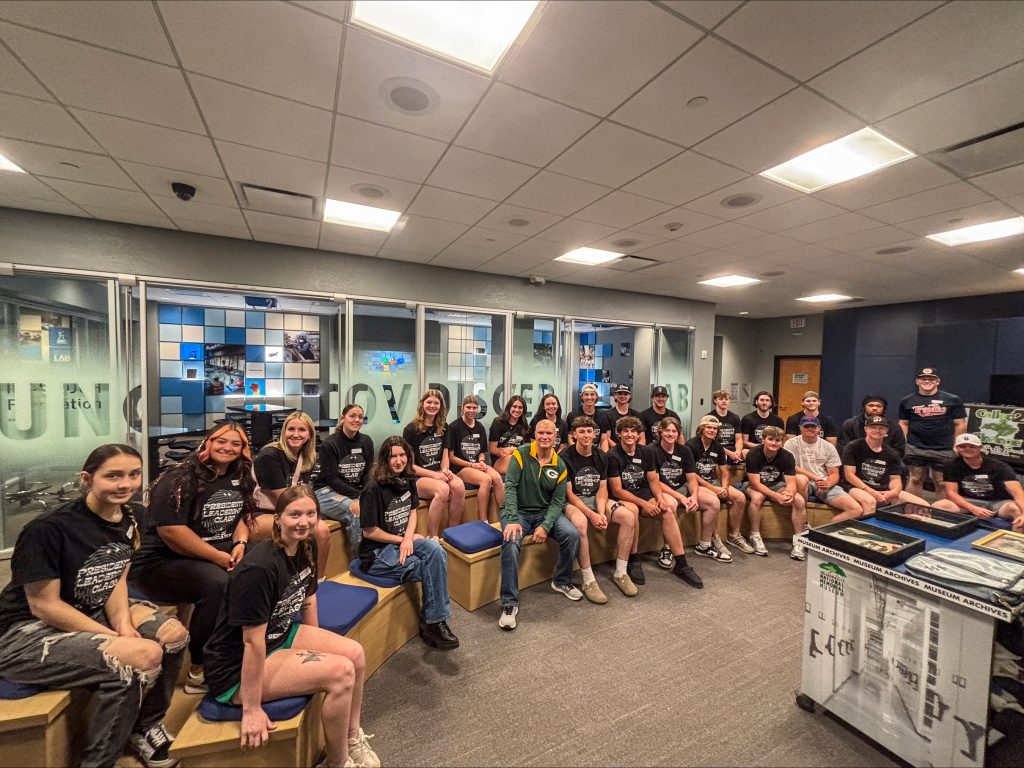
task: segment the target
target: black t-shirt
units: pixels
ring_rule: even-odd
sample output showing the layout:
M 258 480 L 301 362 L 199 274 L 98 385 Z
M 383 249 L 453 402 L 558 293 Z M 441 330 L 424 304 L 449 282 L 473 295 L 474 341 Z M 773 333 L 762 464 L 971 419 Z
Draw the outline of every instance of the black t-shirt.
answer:
M 258 483 L 262 489 L 275 490 L 289 487 L 296 468 L 297 461 L 289 460 L 286 454 L 275 445 L 271 444 L 264 447 L 259 453 L 254 461 L 254 472 Z M 309 483 L 314 467 L 304 465 L 297 482 L 301 484 Z
M 795 457 L 788 451 L 782 448 L 770 459 L 765 455 L 764 445 L 760 445 L 750 450 L 747 455 L 745 461 L 747 475 L 759 474 L 762 485 L 770 486 L 780 481 L 784 481 L 786 476 L 796 476 L 796 466 Z
M 697 471 L 694 457 L 690 449 L 684 445 L 674 444 L 672 454 L 666 452 L 660 442 L 650 447 L 659 476 L 659 481 L 676 491 L 687 485 L 687 475 Z
M 315 488 L 328 487 L 347 498 L 357 498 L 365 484 L 374 458 L 374 446 L 371 437 L 359 432 L 352 438 L 348 437 L 342 429 L 333 433 L 321 443 L 319 454 L 320 471 L 314 482 Z
M 670 417 L 680 420 L 678 413 L 670 409 L 666 409 L 664 413 L 658 415 L 652 407 L 639 413 L 639 417 L 644 425 L 644 432 L 647 446 L 653 445 L 659 438 L 657 432 L 656 425 L 665 418 Z
M 568 433 L 572 432 L 575 419 L 580 417 L 587 416 L 595 422 L 595 431 L 594 446 L 599 448 L 601 441 L 601 435 L 608 430 L 601 411 L 595 410 L 594 414 L 587 414 L 581 409 L 571 411 L 566 418 Z
M 470 463 L 478 461 L 487 462 L 487 435 L 483 426 L 479 421 L 475 421 L 474 426 L 470 428 L 463 419 L 459 418 L 449 424 L 446 431 L 446 439 L 445 448 L 451 451 L 452 455 Z M 454 471 L 462 467 L 452 467 Z
M 618 445 L 618 435 L 616 429 L 616 425 L 619 419 L 629 416 L 636 418 L 640 418 L 640 413 L 632 408 L 628 408 L 626 414 L 621 414 L 614 407 L 604 410 L 598 411 L 598 417 L 601 421 L 602 431 L 607 432 L 610 440 L 610 445 Z
M 640 491 L 649 489 L 647 477 L 647 472 L 657 471 L 653 456 L 650 450 L 645 446 L 637 444 L 634 456 L 629 456 L 618 444 L 608 451 L 608 478 L 619 477 L 623 489 L 635 495 Z
M 746 441 L 752 443 L 757 444 L 761 444 L 761 436 L 765 427 L 770 426 L 776 426 L 781 429 L 785 429 L 785 424 L 781 418 L 774 414 L 770 413 L 767 417 L 763 418 L 755 410 L 741 418 L 741 433 Z
M 177 499 L 179 478 L 173 471 L 164 475 L 152 491 L 140 548 L 133 563 L 132 576 L 159 560 L 188 558 L 171 549 L 160 536 L 158 528 L 168 526 L 186 526 L 204 542 L 223 552 L 230 552 L 235 529 L 244 510 L 244 499 L 238 478 L 222 476 L 207 484 L 194 499 L 182 498 L 180 504 Z
M 561 450 L 563 446 L 568 445 L 569 441 L 568 437 L 569 429 L 568 422 L 563 418 L 559 418 L 555 420 L 556 428 L 556 435 L 553 447 L 556 451 Z M 529 424 L 529 433 L 531 437 L 535 433 L 536 424 L 540 421 L 548 417 L 542 412 L 534 415 Z
M 713 482 L 720 479 L 716 467 L 727 464 L 727 459 L 722 446 L 718 441 L 712 441 L 706 449 L 700 436 L 696 436 L 685 442 L 685 447 L 689 449 L 694 458 L 695 470 L 700 477 L 707 482 Z
M 998 459 L 982 455 L 982 465 L 977 469 L 971 469 L 960 456 L 945 466 L 943 473 L 944 482 L 956 482 L 958 486 L 958 493 L 965 498 L 989 501 L 1012 499 L 1011 495 L 1004 484 L 1009 481 L 1017 481 L 1017 476 L 1008 464 Z
M 313 560 L 307 563 L 301 543 L 295 556 L 291 557 L 271 540 L 265 540 L 251 547 L 239 565 L 230 575 L 215 627 L 204 648 L 204 672 L 211 693 L 220 696 L 240 681 L 243 653 L 243 628 L 266 625 L 265 642 L 268 655 L 286 642 L 296 615 L 305 599 L 317 591 L 316 562 L 316 540 L 311 540 Z
M 742 434 L 742 419 L 732 411 L 728 411 L 724 417 L 718 414 L 716 409 L 712 409 L 707 415 L 715 416 L 719 420 L 720 424 L 718 432 L 718 442 L 723 446 L 729 450 L 735 450 L 736 438 L 737 434 Z
M 400 478 L 394 483 L 382 485 L 371 479 L 360 496 L 360 525 L 361 529 L 378 528 L 389 534 L 404 537 L 412 511 L 419 505 L 415 484 Z M 366 568 L 371 565 L 378 551 L 388 545 L 386 542 L 375 541 L 363 536 L 359 549 L 359 556 Z
M 560 454 L 561 459 L 565 462 L 568 474 L 567 480 L 572 486 L 573 493 L 580 497 L 596 497 L 602 480 L 607 480 L 608 472 L 608 459 L 606 454 L 595 447 L 592 451 L 590 456 L 582 456 L 575 445 L 568 448 Z
M 966 412 L 962 400 L 959 396 L 939 390 L 933 395 L 925 396 L 915 392 L 903 398 L 899 406 L 898 419 L 908 421 L 908 444 L 920 448 L 930 450 L 952 450 L 955 428 L 954 419 L 966 419 Z
M 527 441 L 530 435 L 530 428 L 522 417 L 515 425 L 495 417 L 490 426 L 489 433 L 489 442 L 496 442 L 498 448 L 515 448 Z
M 900 474 L 900 456 L 884 443 L 880 452 L 873 451 L 864 439 L 857 439 L 847 445 L 842 456 L 842 465 L 854 467 L 856 476 L 869 487 L 881 492 L 889 491 L 890 476 Z M 848 490 L 853 486 L 845 480 L 845 469 L 842 487 Z
M 821 437 L 825 439 L 832 437 L 838 438 L 839 430 L 835 421 L 830 417 L 824 414 L 820 412 L 817 417 L 821 424 L 820 431 Z M 787 435 L 794 435 L 798 436 L 801 434 L 799 423 L 804 414 L 802 410 L 786 418 L 785 431 Z
M 440 436 L 436 435 L 434 426 L 429 426 L 418 432 L 411 423 L 404 428 L 403 437 L 413 448 L 415 465 L 423 469 L 436 472 L 440 471 L 443 451 L 446 439 L 444 435 Z
M 89 510 L 84 499 L 78 499 L 30 520 L 18 536 L 11 562 L 12 578 L 0 595 L 0 635 L 15 623 L 33 619 L 25 593 L 25 585 L 40 581 L 58 580 L 60 584 L 60 599 L 91 618 L 105 624 L 103 616 L 106 603 L 132 558 L 132 520 L 126 513 L 118 523 L 108 523 Z

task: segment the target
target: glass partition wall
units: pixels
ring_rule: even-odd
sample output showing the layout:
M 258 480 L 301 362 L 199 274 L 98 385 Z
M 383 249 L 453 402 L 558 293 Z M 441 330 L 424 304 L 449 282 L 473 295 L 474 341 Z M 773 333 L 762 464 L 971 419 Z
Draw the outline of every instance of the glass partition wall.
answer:
M 562 405 L 563 415 L 567 414 L 572 407 L 566 407 L 566 396 L 565 341 L 563 337 L 565 324 L 559 318 L 518 315 L 513 320 L 510 394 L 523 396 L 527 406 L 527 417 L 530 418 L 539 411 L 544 395 L 551 393 L 557 396 Z

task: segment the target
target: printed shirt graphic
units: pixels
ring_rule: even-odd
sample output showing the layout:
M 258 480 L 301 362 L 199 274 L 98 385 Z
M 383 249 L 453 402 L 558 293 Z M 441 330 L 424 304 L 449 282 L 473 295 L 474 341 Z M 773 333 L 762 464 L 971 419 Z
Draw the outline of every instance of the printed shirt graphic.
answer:
M 607 478 L 607 462 L 605 456 L 595 449 L 590 456 L 582 456 L 574 446 L 565 451 L 561 457 L 567 468 L 573 492 L 578 497 L 595 497 L 600 487 L 600 481 Z
M 609 477 L 619 476 L 623 490 L 634 493 L 646 485 L 646 472 L 655 468 L 644 446 L 638 445 L 633 456 L 628 455 L 618 445 L 609 452 L 609 456 L 615 464 L 615 469 L 609 469 Z
M 487 437 L 482 425 L 477 420 L 471 428 L 460 418 L 450 424 L 446 433 L 448 437 L 447 448 L 452 451 L 454 455 L 470 463 L 486 460 L 485 453 Z
M 718 434 L 718 442 L 729 450 L 733 450 L 735 446 L 736 435 L 740 428 L 741 422 L 740 417 L 728 410 L 726 416 L 721 416 L 714 409 L 707 414 L 712 415 L 719 419 L 720 423 Z
M 915 392 L 903 398 L 899 407 L 899 419 L 908 421 L 908 443 L 919 448 L 934 450 L 947 450 L 952 448 L 955 428 L 953 420 L 966 418 L 966 412 L 962 400 L 957 396 L 940 390 L 933 395 L 921 395 Z
M 783 480 L 785 475 L 795 475 L 795 458 L 787 451 L 781 448 L 770 460 L 765 454 L 763 446 L 759 446 L 748 452 L 746 460 L 746 470 L 748 475 L 758 474 L 763 485 L 771 485 Z
M 202 540 L 213 545 L 230 540 L 233 535 L 235 527 L 243 509 L 244 501 L 241 492 L 234 487 L 228 486 L 216 490 L 204 503 L 199 516 L 199 526 L 201 530 L 196 531 Z
M 891 448 L 883 444 L 882 450 L 878 452 L 873 451 L 864 439 L 859 439 L 850 443 L 844 451 L 842 462 L 844 466 L 853 466 L 857 477 L 870 487 L 879 491 L 885 491 L 889 489 L 890 475 L 899 474 L 900 457 Z M 849 484 L 844 482 L 844 487 L 849 488 Z
M 338 465 L 338 473 L 340 477 L 350 484 L 357 485 L 361 482 L 364 471 L 367 466 L 367 458 L 363 454 L 362 448 L 354 448 L 349 454 L 342 458 Z
M 659 443 L 651 449 L 657 466 L 660 481 L 672 489 L 677 490 L 686 485 L 686 474 L 696 472 L 695 462 L 689 449 L 684 446 L 674 446 L 673 453 L 668 454 Z
M 281 639 L 290 628 L 294 620 L 295 614 L 299 611 L 308 592 L 310 579 L 315 579 L 311 569 L 307 566 L 292 576 L 285 587 L 281 596 L 275 605 L 267 622 L 266 639 L 268 646 Z
M 960 495 L 969 499 L 991 501 L 1012 499 L 1004 483 L 1018 479 L 1007 463 L 983 455 L 982 465 L 977 469 L 971 469 L 960 456 L 947 465 L 944 472 L 944 481 L 957 483 Z
M 73 606 L 88 615 L 103 607 L 131 559 L 132 550 L 128 542 L 112 542 L 105 545 L 89 556 L 78 571 L 75 578 Z
M 431 426 L 427 427 L 422 431 L 417 432 L 410 423 L 403 431 L 403 438 L 414 448 L 414 463 L 421 468 L 431 471 L 439 471 L 441 467 L 442 452 L 445 444 L 445 437 L 435 435 L 435 427 Z
M 418 498 L 415 492 L 415 484 L 398 478 L 394 483 L 381 485 L 371 479 L 360 495 L 360 525 L 362 529 L 379 528 L 389 534 L 404 537 L 412 512 L 418 504 Z M 364 536 L 360 542 L 359 551 L 360 557 L 372 560 L 378 550 L 389 545 L 385 542 L 375 541 Z
M 696 472 L 704 481 L 711 482 L 718 480 L 717 466 L 725 464 L 725 456 L 721 444 L 713 440 L 705 450 L 701 437 L 693 437 L 684 444 L 690 450 L 694 457 Z

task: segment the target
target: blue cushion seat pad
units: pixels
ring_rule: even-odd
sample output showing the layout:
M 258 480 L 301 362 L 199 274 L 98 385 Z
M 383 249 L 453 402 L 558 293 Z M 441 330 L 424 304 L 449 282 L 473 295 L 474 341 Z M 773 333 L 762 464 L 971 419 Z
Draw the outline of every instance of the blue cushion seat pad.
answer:
M 16 700 L 30 697 L 47 690 L 44 686 L 17 683 L 0 677 L 0 700 Z
M 467 554 L 471 554 L 502 545 L 502 532 L 482 520 L 477 520 L 448 528 L 444 533 L 444 538 L 450 545 Z
M 368 583 L 384 588 L 391 588 L 400 586 L 401 582 L 399 580 L 366 573 L 359 558 L 351 560 L 349 566 L 349 570 L 352 575 Z
M 319 627 L 342 635 L 348 632 L 377 604 L 378 598 L 377 590 L 362 586 L 342 584 L 331 581 L 325 581 L 319 585 L 316 595 Z

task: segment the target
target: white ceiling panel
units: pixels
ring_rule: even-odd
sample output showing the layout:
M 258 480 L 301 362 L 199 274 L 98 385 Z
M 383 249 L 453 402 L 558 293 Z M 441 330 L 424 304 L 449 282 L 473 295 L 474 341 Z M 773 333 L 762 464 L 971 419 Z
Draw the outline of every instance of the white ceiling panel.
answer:
M 993 195 L 1003 197 L 1024 194 L 1024 163 L 998 171 L 971 178 L 971 183 L 979 187 Z
M 558 242 L 574 247 L 585 245 L 613 234 L 618 230 L 614 227 L 588 222 L 573 218 L 566 218 L 543 232 L 541 235 L 542 239 Z M 572 248 L 566 248 L 567 252 Z
M 535 173 L 536 169 L 522 164 L 480 153 L 459 147 L 451 147 L 428 178 L 431 185 L 498 201 L 503 200 Z
M 628 227 L 669 210 L 672 206 L 646 198 L 620 191 L 615 191 L 575 214 L 575 218 L 587 221 L 606 224 L 611 226 Z
M 21 195 L 8 195 L 0 191 L 0 207 L 6 207 L 80 217 L 89 217 L 82 209 L 62 199 L 55 200 L 34 198 Z
M 400 131 L 342 115 L 336 115 L 331 159 L 334 164 L 419 183 L 425 180 L 446 148 L 444 143 L 428 138 Z
M 500 80 L 597 115 L 606 115 L 699 39 L 702 33 L 694 27 L 652 4 L 631 2 L 627 0 L 608 0 L 600 3 L 559 2 L 547 4 L 536 26 L 501 68 Z
M 507 232 L 511 234 L 529 237 L 545 229 L 558 222 L 562 217 L 547 213 L 511 205 L 504 204 L 497 207 L 478 222 L 478 226 L 485 228 Z M 514 220 L 518 225 L 510 224 Z M 522 224 L 523 220 L 529 223 Z
M 900 243 L 907 239 L 907 232 L 896 227 L 884 226 L 822 241 L 818 244 L 837 251 L 850 252 L 870 248 L 882 248 Z
M 340 21 L 346 21 L 350 3 L 346 0 L 294 0 L 295 4 Z
M 494 84 L 456 139 L 458 145 L 535 166 L 544 166 L 597 123 L 597 118 L 549 100 L 525 92 L 499 82 Z
M 740 223 L 769 232 L 778 232 L 842 214 L 844 212 L 842 208 L 806 196 L 752 214 L 741 218 Z
M 318 237 L 321 221 L 297 218 L 268 213 L 251 211 L 245 211 L 244 216 L 254 234 L 258 231 L 300 237 Z
M 327 164 L 282 155 L 265 150 L 247 147 L 224 141 L 217 141 L 216 145 L 231 180 L 237 184 L 245 183 L 305 194 L 318 198 L 323 195 Z
M 168 229 L 177 229 L 171 221 L 154 207 L 154 213 L 108 208 L 97 206 L 82 206 L 82 208 L 96 218 L 108 221 L 119 222 Z
M 963 182 L 957 182 L 952 184 L 946 185 L 863 209 L 863 214 L 887 223 L 895 223 L 991 200 L 987 194 Z
M 433 187 L 423 186 L 408 210 L 412 214 L 468 225 L 473 225 L 495 207 L 496 203 L 491 200 Z
M 637 224 L 631 228 L 642 233 L 670 239 L 683 237 L 691 233 L 714 226 L 722 222 L 722 219 L 694 211 L 687 208 L 676 208 Z
M 795 83 L 726 44 L 707 37 L 611 115 L 614 120 L 685 146 L 691 146 L 791 89 Z M 689 103 L 699 96 L 707 102 L 692 108 Z
M 326 161 L 328 156 L 332 118 L 331 112 L 193 74 L 190 79 L 196 96 L 212 136 L 216 138 L 318 161 Z
M 364 255 L 375 255 L 390 235 L 386 232 L 380 232 L 324 222 L 321 227 L 319 244 L 319 248 Z
M 1004 200 L 1005 203 L 1018 212 L 1024 212 L 1024 194 L 1011 197 Z
M 337 112 L 448 142 L 452 139 L 483 95 L 489 82 L 485 77 L 350 27 L 347 32 Z M 395 88 L 416 88 L 430 97 L 425 108 L 417 112 L 402 111 L 389 99 Z
M 70 201 L 84 208 L 92 207 L 105 208 L 131 212 L 137 212 L 154 216 L 163 215 L 160 211 L 144 193 L 136 192 L 66 180 L 54 180 L 46 182 Z
M 737 219 L 782 203 L 794 200 L 802 196 L 800 193 L 769 181 L 759 176 L 753 176 L 699 198 L 686 204 L 685 208 L 722 219 Z M 757 202 L 743 207 L 734 208 L 722 204 L 722 201 L 737 195 L 754 195 L 760 198 Z
M 235 227 L 207 222 L 191 221 L 184 219 L 175 219 L 174 222 L 181 230 L 191 232 L 223 237 L 246 240 L 253 240 L 247 227 Z
M 613 187 L 618 187 L 664 162 L 679 152 L 679 147 L 612 123 L 603 122 L 550 164 L 549 169 L 588 181 Z
M 391 254 L 398 252 L 420 255 L 434 256 L 461 236 L 468 228 L 462 224 L 417 216 L 403 216 L 399 224 L 390 234 L 381 250 L 380 255 L 392 258 Z
M 625 186 L 624 190 L 675 205 L 681 204 L 746 177 L 746 173 L 694 152 L 687 151 L 662 164 Z
M 611 188 L 547 171 L 542 171 L 532 178 L 508 199 L 510 203 L 529 206 L 534 209 L 565 216 L 570 215 L 610 192 Z
M 782 235 L 795 239 L 812 243 L 825 241 L 839 236 L 852 234 L 878 228 L 879 222 L 856 213 L 845 213 L 838 216 L 798 227 L 784 231 Z
M 0 93 L 0 136 L 9 138 L 20 139 L 69 148 L 98 152 L 103 150 L 76 121 L 70 116 L 65 108 L 59 105 L 9 94 Z
M 7 92 L 33 98 L 45 100 L 51 100 L 50 95 L 25 67 L 20 64 L 7 48 L 0 44 L 0 88 Z
M 751 258 L 769 256 L 778 252 L 790 250 L 801 245 L 801 242 L 776 234 L 771 234 L 749 240 L 731 243 L 721 247 L 725 250 L 742 257 Z
M 315 249 L 318 247 L 319 241 L 318 235 L 298 234 L 289 234 L 285 233 L 264 231 L 253 229 L 253 239 L 263 242 L 304 248 Z
M 834 252 L 818 244 L 806 244 L 798 247 L 772 253 L 770 257 L 771 263 L 783 265 L 802 264 L 810 264 L 811 266 L 823 258 L 831 256 Z
M 875 42 L 937 6 L 940 2 L 904 2 L 889 0 L 846 2 L 822 2 L 815 0 L 756 1 L 749 2 L 715 31 L 720 35 L 802 81 L 808 79 L 850 55 Z
M 59 194 L 52 190 L 44 183 L 36 179 L 27 173 L 0 172 L 0 194 L 9 199 L 16 199 L 22 197 L 40 200 L 62 200 Z
M 70 150 L 27 142 L 8 140 L 0 140 L 0 151 L 17 165 L 27 172 L 32 174 L 132 190 L 136 189 L 134 182 L 107 156 Z
M 453 246 L 467 249 L 502 252 L 522 242 L 528 238 L 525 234 L 519 234 L 480 227 L 472 227 L 454 241 Z
M 1021 58 L 1021 31 L 1024 27 L 1024 3 L 985 0 L 950 3 L 839 65 L 810 82 L 813 87 L 870 122 L 875 122 L 1015 62 Z
M 203 131 L 203 126 L 180 69 L 13 26 L 0 23 L 0 36 L 44 84 L 66 105 L 122 116 L 184 130 Z
M 176 223 L 181 220 L 197 223 L 204 223 L 217 224 L 236 229 L 246 229 L 246 222 L 240 210 L 236 207 L 217 205 L 196 201 L 183 201 L 176 197 L 158 197 L 153 200 L 161 210 Z
M 662 5 L 666 6 L 707 28 L 711 28 L 718 24 L 736 8 L 742 4 L 742 0 L 662 0 Z
M 0 18 L 40 30 L 167 64 L 175 65 L 175 59 L 152 3 L 111 0 L 91 0 L 87 2 L 55 2 L 35 0 L 31 2 L 0 2 Z
M 328 175 L 327 194 L 328 198 L 377 207 L 393 211 L 404 211 L 409 205 L 419 189 L 419 185 L 404 181 L 332 165 Z M 361 185 L 369 185 L 385 191 L 387 196 L 370 198 L 357 191 Z
M 906 161 L 859 178 L 833 186 L 815 193 L 814 197 L 851 209 L 859 209 L 878 204 L 955 182 L 954 175 L 925 158 L 912 158 Z
M 76 117 L 112 157 L 211 176 L 224 174 L 211 141 L 207 136 L 170 129 L 117 117 L 77 109 L 72 111 Z
M 662 238 L 634 231 L 627 228 L 592 243 L 592 247 L 635 254 L 650 249 L 667 241 Z M 657 258 L 647 253 L 643 254 L 649 258 Z M 629 244 L 632 240 L 635 244 Z
M 641 248 L 635 251 L 636 254 L 662 262 L 684 261 L 704 252 L 705 248 L 679 240 L 672 240 L 646 248 Z
M 120 165 L 143 191 L 154 197 L 174 197 L 171 187 L 172 182 L 183 182 L 194 186 L 197 190 L 194 201 L 221 206 L 238 206 L 231 186 L 225 179 L 212 177 L 121 160 Z
M 576 273 L 585 272 L 592 274 L 594 273 L 588 268 L 581 268 L 580 265 L 556 261 L 553 260 L 548 262 L 536 265 L 519 273 L 521 275 L 534 274 L 556 280 L 568 278 Z
M 864 127 L 862 123 L 804 88 L 799 87 L 698 145 L 698 151 L 755 174 Z
M 765 234 L 761 231 L 736 222 L 727 222 L 710 228 L 699 231 L 681 238 L 683 242 L 709 249 L 722 247 L 727 245 L 757 238 Z
M 493 259 L 495 255 L 494 251 L 477 248 L 456 243 L 448 247 L 428 262 L 433 266 L 446 267 L 457 269 L 473 269 Z
M 342 26 L 282 2 L 191 2 L 175 0 L 158 4 L 185 69 L 282 96 L 330 110 L 334 102 Z
M 533 264 L 549 261 L 563 254 L 566 250 L 565 244 L 534 237 L 516 245 L 503 254 L 500 258 L 515 262 L 521 262 L 517 273 Z
M 1015 212 L 1003 202 L 990 201 L 920 217 L 910 220 L 900 222 L 899 227 L 913 234 L 925 236 L 946 231 L 965 227 L 1013 216 Z

